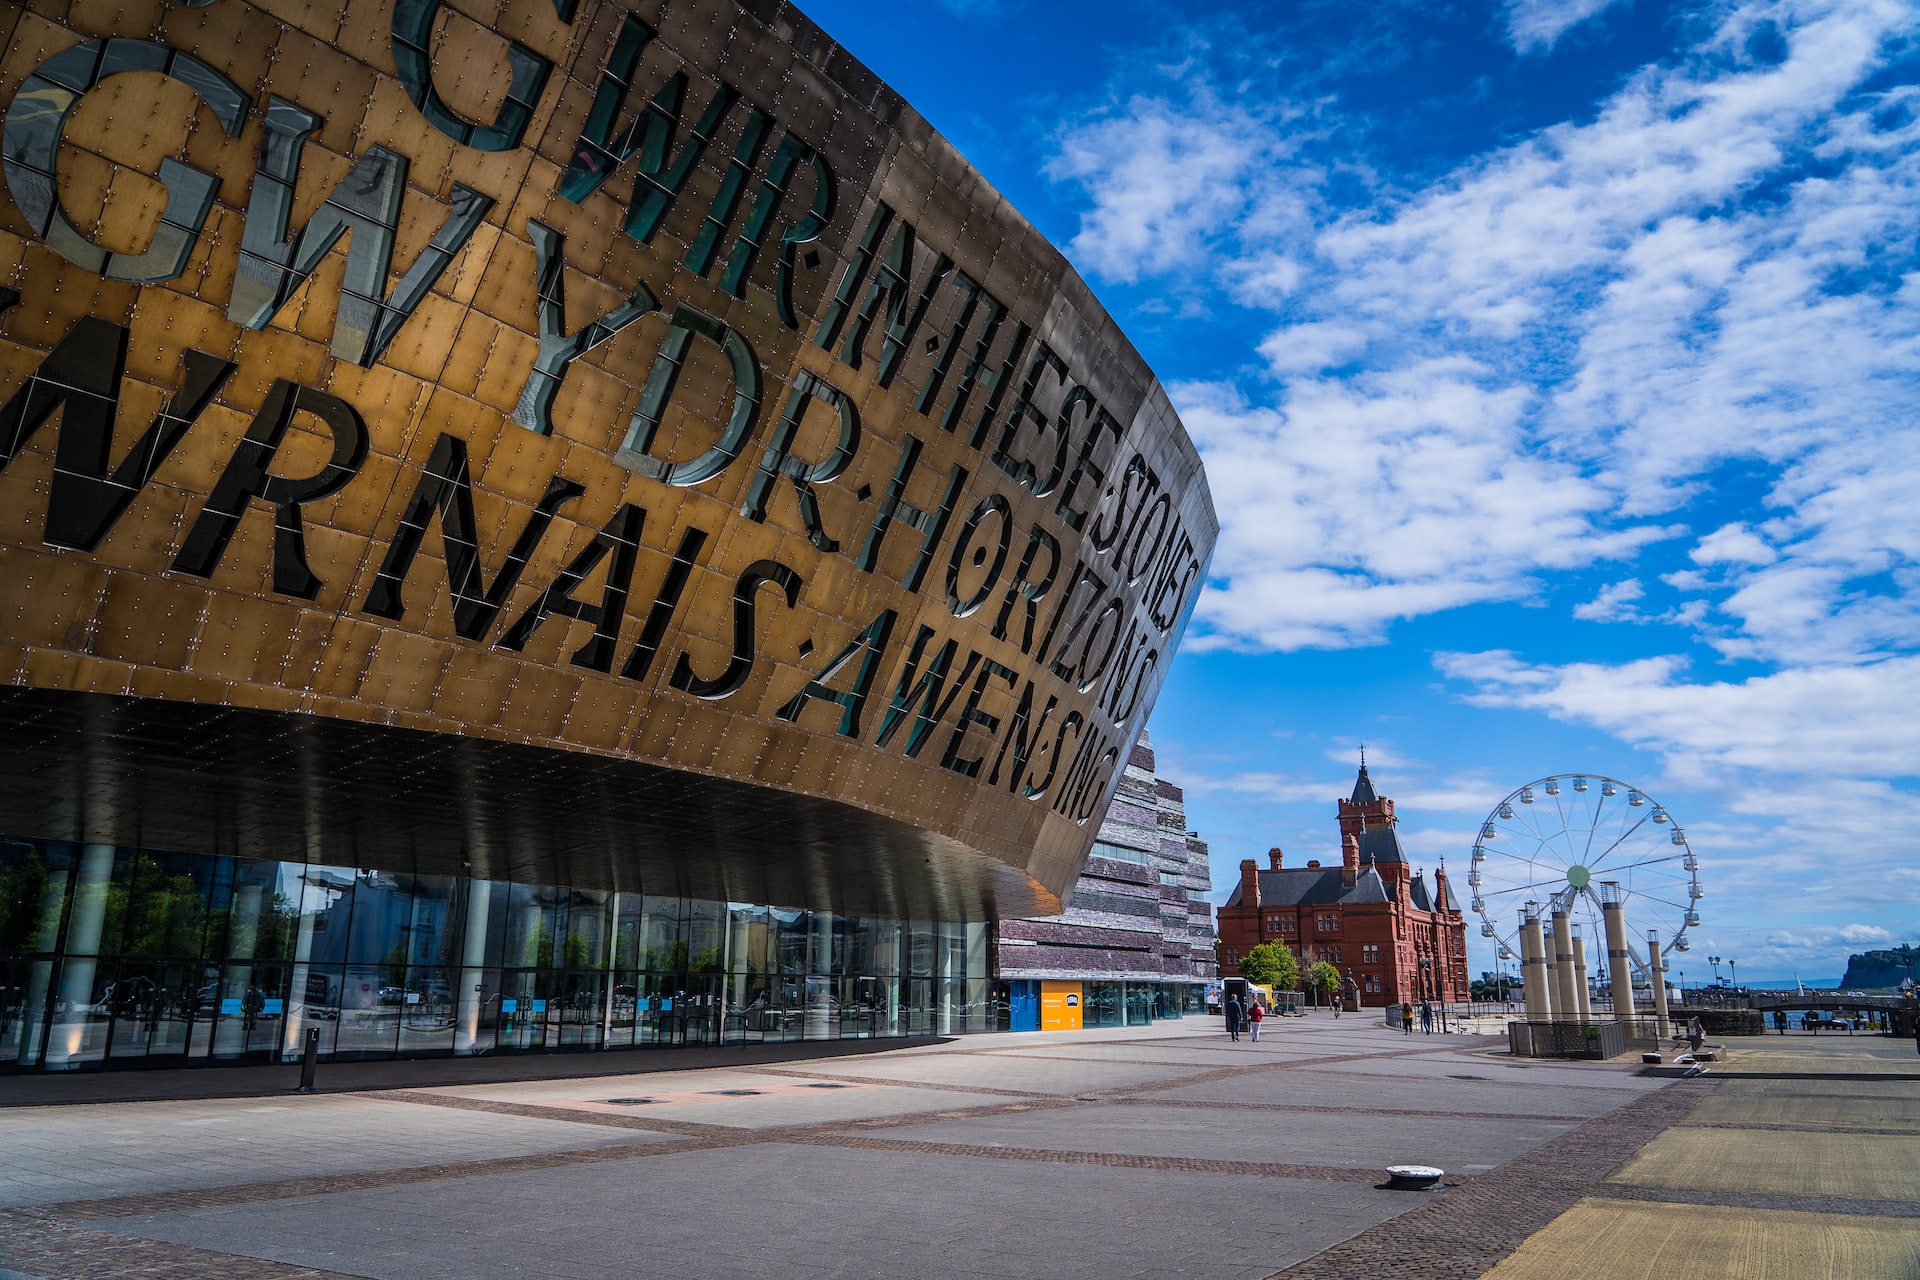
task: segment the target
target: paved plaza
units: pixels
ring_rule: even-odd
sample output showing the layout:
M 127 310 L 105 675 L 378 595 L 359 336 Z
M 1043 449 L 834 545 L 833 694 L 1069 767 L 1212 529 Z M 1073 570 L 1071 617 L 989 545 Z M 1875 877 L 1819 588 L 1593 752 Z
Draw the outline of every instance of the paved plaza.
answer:
M 165 1097 L 182 1079 L 0 1080 L 0 1278 L 363 1276 L 425 1280 L 495 1276 L 1090 1277 L 1499 1277 L 1912 1277 L 1919 1274 L 1920 1064 L 1908 1042 L 1871 1039 L 1747 1041 L 1716 1074 L 1689 1081 L 1645 1076 L 1635 1064 L 1516 1061 L 1490 1036 L 1403 1036 L 1362 1019 L 1318 1016 L 1269 1024 L 1261 1043 L 1230 1043 L 1211 1018 L 1121 1030 L 983 1036 L 824 1056 L 628 1055 L 636 1074 L 559 1076 L 553 1058 L 323 1068 L 319 1096 L 281 1093 L 278 1073 L 188 1072 L 231 1094 L 269 1078 L 263 1096 Z M 1439 1194 L 1379 1190 L 1385 1164 L 1439 1164 L 1450 1185 Z M 151 1101 L 75 1103 L 123 1082 Z M 588 1072 L 606 1064 L 585 1056 L 561 1065 Z

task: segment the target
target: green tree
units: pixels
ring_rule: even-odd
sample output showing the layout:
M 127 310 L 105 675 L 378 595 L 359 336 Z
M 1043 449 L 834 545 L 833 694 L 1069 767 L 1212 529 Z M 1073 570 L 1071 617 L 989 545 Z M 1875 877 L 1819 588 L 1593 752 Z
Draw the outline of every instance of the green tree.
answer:
M 1336 990 L 1341 982 L 1338 971 L 1332 963 L 1323 960 L 1314 965 L 1307 973 L 1304 980 L 1305 987 L 1319 996 L 1324 997 Z
M 1297 960 L 1286 946 L 1277 942 L 1266 942 L 1254 946 L 1238 965 L 1240 975 L 1249 981 L 1267 986 L 1277 990 L 1293 990 L 1298 979 L 1299 969 Z

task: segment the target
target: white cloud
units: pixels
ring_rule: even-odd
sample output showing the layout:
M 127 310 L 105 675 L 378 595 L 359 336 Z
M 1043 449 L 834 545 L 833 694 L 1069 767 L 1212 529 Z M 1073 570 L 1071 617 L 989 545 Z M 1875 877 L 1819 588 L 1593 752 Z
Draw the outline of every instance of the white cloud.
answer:
M 1503 651 L 1437 654 L 1435 663 L 1444 675 L 1473 683 L 1476 704 L 1538 710 L 1558 720 L 1590 724 L 1631 745 L 1661 753 L 1671 771 L 1693 777 L 1753 770 L 1799 779 L 1797 785 L 1830 788 L 1836 779 L 1878 780 L 1920 777 L 1920 721 L 1894 692 L 1920 682 L 1920 656 L 1906 655 L 1871 664 L 1785 670 L 1740 681 L 1689 683 L 1685 659 L 1661 656 L 1622 664 L 1530 665 Z M 1877 801 L 1876 826 L 1901 809 L 1920 818 L 1920 796 L 1888 796 Z
M 1051 179 L 1085 184 L 1097 197 L 1067 248 L 1076 262 L 1108 279 L 1131 283 L 1145 276 L 1202 269 L 1217 238 L 1248 214 L 1256 199 L 1260 169 L 1271 170 L 1282 144 L 1274 121 L 1218 102 L 1202 90 L 1197 100 L 1184 110 L 1160 98 L 1136 97 L 1117 110 L 1083 121 L 1065 134 L 1046 171 Z M 1235 282 L 1250 299 L 1271 300 L 1284 295 L 1297 279 L 1277 255 L 1235 267 Z
M 1507 23 L 1510 42 L 1520 53 L 1543 52 L 1549 50 L 1565 32 L 1610 7 L 1618 0 L 1512 0 L 1507 7 Z
M 1767 543 L 1742 524 L 1728 524 L 1703 537 L 1689 555 L 1696 563 L 1704 565 L 1726 564 L 1767 565 L 1778 559 L 1778 553 Z
M 1258 345 L 1278 388 L 1253 377 L 1177 388 L 1178 401 L 1206 454 L 1224 524 L 1213 586 L 1199 607 L 1202 642 L 1257 648 L 1378 642 L 1394 619 L 1535 593 L 1540 575 L 1634 553 L 1714 487 L 1714 471 L 1737 460 L 1773 478 L 1769 520 L 1712 526 L 1694 552 L 1716 575 L 1671 580 L 1706 597 L 1666 614 L 1733 657 L 1816 665 L 1868 661 L 1908 648 L 1920 622 L 1920 452 L 1920 278 L 1898 275 L 1920 236 L 1920 120 L 1920 89 L 1862 88 L 1920 23 L 1913 7 L 1888 0 L 1760 0 L 1727 8 L 1693 55 L 1636 73 L 1587 123 L 1564 123 L 1468 162 L 1431 184 L 1344 214 L 1328 208 L 1318 173 L 1287 163 L 1277 121 L 1298 119 L 1239 95 L 1137 100 L 1065 133 L 1054 174 L 1083 185 L 1092 201 L 1071 251 L 1088 269 L 1118 281 L 1209 270 L 1242 303 L 1286 308 L 1287 322 Z M 1595 5 L 1527 3 L 1509 9 L 1513 29 L 1550 42 Z M 1785 59 L 1754 63 L 1745 50 L 1772 23 L 1784 38 Z
M 1603 587 L 1594 600 L 1573 607 L 1573 616 L 1577 619 L 1602 622 L 1639 620 L 1641 615 L 1632 605 L 1644 597 L 1644 589 L 1638 581 L 1630 579 Z
M 1895 935 L 1889 930 L 1875 926 L 1855 923 L 1841 927 L 1837 932 L 1839 939 L 1849 943 L 1890 943 L 1894 941 Z

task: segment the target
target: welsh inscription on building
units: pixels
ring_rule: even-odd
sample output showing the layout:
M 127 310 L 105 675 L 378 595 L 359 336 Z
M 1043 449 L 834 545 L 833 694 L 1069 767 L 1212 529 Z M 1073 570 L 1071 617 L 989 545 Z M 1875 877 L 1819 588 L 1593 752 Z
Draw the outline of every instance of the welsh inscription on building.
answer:
M 29 5 L 0 18 L 5 190 L 0 209 L 0 566 L 6 585 L 0 668 L 12 682 L 300 711 L 641 758 L 903 816 L 1022 867 L 1056 892 L 1070 882 L 1199 592 L 1217 527 L 1196 453 L 1153 377 L 1065 262 L 951 148 L 846 53 L 783 5 L 283 0 Z

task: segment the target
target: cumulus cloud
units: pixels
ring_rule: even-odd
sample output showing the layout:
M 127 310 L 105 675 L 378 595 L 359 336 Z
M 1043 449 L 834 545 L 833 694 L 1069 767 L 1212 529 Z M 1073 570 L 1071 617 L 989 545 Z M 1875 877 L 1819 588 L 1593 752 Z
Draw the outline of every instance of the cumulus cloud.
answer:
M 1687 661 L 1670 655 L 1623 663 L 1528 664 L 1507 651 L 1437 654 L 1436 664 L 1443 674 L 1476 686 L 1469 698 L 1480 705 L 1528 708 L 1561 720 L 1592 725 L 1629 744 L 1658 752 L 1677 770 L 1755 770 L 1799 777 L 1920 778 L 1920 722 L 1892 692 L 1920 681 L 1920 656 L 1905 655 L 1874 664 L 1788 669 L 1739 681 L 1693 681 Z
M 1778 560 L 1778 553 L 1767 543 L 1742 524 L 1728 524 L 1703 537 L 1689 555 L 1696 563 L 1704 565 L 1725 564 L 1766 565 Z
M 1856 923 L 1841 927 L 1837 932 L 1840 939 L 1849 943 L 1891 943 L 1895 936 L 1891 931 L 1875 926 Z
M 1920 25 L 1912 7 L 1889 0 L 1758 0 L 1728 7 L 1690 56 L 1640 70 L 1587 121 L 1562 123 L 1468 161 L 1424 186 L 1343 211 L 1317 184 L 1327 176 L 1286 161 L 1288 108 L 1198 91 L 1132 100 L 1065 132 L 1053 173 L 1084 188 L 1089 202 L 1072 255 L 1095 274 L 1121 281 L 1213 271 L 1232 298 L 1285 314 L 1259 347 L 1268 375 L 1178 387 L 1177 400 L 1207 455 L 1224 523 L 1213 586 L 1198 608 L 1199 631 L 1217 645 L 1284 648 L 1378 642 L 1394 619 L 1536 593 L 1541 574 L 1636 553 L 1713 490 L 1715 470 L 1739 459 L 1770 478 L 1769 517 L 1696 533 L 1699 602 L 1661 618 L 1696 627 L 1729 657 L 1810 665 L 1878 660 L 1920 631 L 1920 506 L 1904 499 L 1920 482 L 1920 90 L 1873 79 Z M 1509 21 L 1534 44 L 1556 38 L 1598 5 L 1530 2 L 1509 8 Z M 1784 57 L 1750 53 L 1771 32 Z
M 1639 620 L 1640 616 L 1633 604 L 1644 597 L 1644 589 L 1638 581 L 1630 579 L 1603 587 L 1593 600 L 1574 607 L 1573 616 L 1578 619 L 1601 622 Z

